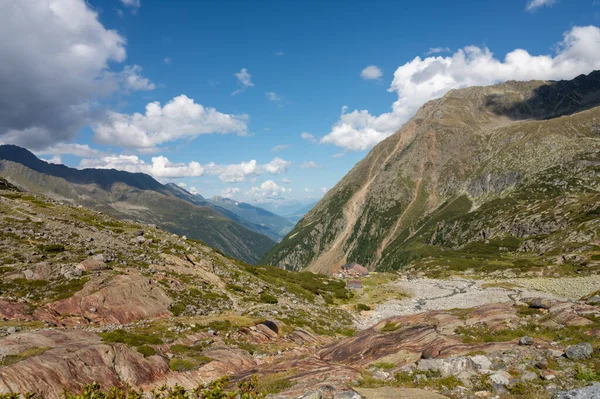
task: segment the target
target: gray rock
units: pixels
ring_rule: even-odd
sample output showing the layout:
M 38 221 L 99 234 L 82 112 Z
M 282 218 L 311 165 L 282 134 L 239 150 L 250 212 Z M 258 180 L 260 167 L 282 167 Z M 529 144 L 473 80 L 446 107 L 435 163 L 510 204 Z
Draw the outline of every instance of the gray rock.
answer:
M 477 356 L 472 356 L 470 357 L 471 361 L 475 364 L 475 368 L 480 372 L 489 372 L 490 368 L 492 367 L 492 363 L 489 358 L 483 355 L 475 355 Z
M 510 380 L 512 377 L 508 372 L 504 371 L 499 371 L 492 374 L 489 376 L 489 380 L 494 384 L 506 386 L 510 384 Z
M 530 346 L 534 344 L 534 339 L 528 336 L 522 336 L 519 341 L 519 345 Z
M 531 308 L 542 309 L 549 309 L 552 305 L 551 301 L 549 299 L 545 298 L 536 298 L 530 302 L 530 306 Z
M 567 391 L 563 391 L 557 392 L 553 394 L 552 399 L 596 399 L 600 398 L 600 383 L 594 382 L 592 385 L 582 388 L 575 389 Z
M 362 399 L 363 397 L 355 391 L 353 390 L 346 390 L 348 391 L 343 391 L 335 392 L 333 396 L 334 399 Z
M 10 334 L 12 334 L 16 333 L 17 330 L 16 329 L 14 326 L 12 326 L 8 328 L 7 331 Z
M 591 344 L 586 342 L 587 343 L 582 343 L 568 347 L 565 351 L 565 355 L 568 359 L 573 360 L 583 360 L 589 358 L 593 353 L 593 348 Z
M 457 375 L 463 372 L 474 372 L 477 370 L 477 366 L 471 358 L 467 357 L 450 357 L 452 358 L 440 359 L 421 359 L 418 363 L 417 368 L 422 371 L 435 370 L 439 371 L 442 375 L 444 377 L 452 375 Z
M 527 372 L 521 376 L 521 380 L 526 381 L 533 381 L 539 379 L 539 377 L 537 373 L 533 372 Z
M 590 305 L 600 305 L 600 295 L 596 295 L 591 297 L 585 302 Z

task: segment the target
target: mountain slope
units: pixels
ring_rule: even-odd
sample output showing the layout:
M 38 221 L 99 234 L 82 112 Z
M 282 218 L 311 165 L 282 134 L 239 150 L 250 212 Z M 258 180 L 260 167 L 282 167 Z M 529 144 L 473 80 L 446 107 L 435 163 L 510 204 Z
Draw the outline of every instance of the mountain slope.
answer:
M 208 201 L 218 209 L 224 209 L 236 215 L 243 220 L 250 222 L 250 225 L 246 226 L 276 241 L 281 240 L 295 225 L 284 217 L 277 215 L 262 208 L 246 203 L 237 201 L 227 198 L 217 196 Z
M 499 85 L 453 90 L 440 99 L 428 102 L 396 133 L 379 144 L 340 181 L 324 198 L 288 235 L 263 258 L 262 262 L 287 268 L 328 272 L 347 262 L 358 262 L 380 270 L 396 269 L 410 265 L 431 269 L 443 269 L 452 258 L 452 268 L 515 268 L 524 262 L 540 268 L 553 260 L 556 254 L 580 249 L 594 238 L 597 220 L 593 215 L 599 187 L 600 159 L 597 154 L 600 147 L 600 71 L 570 81 L 552 82 L 507 82 Z
M 200 240 L 232 256 L 253 264 L 274 244 L 270 239 L 249 229 L 217 212 L 207 203 L 203 206 L 203 200 L 190 194 L 195 202 L 191 202 L 183 193 L 161 184 L 148 175 L 111 170 L 86 169 L 80 170 L 69 168 L 63 165 L 50 164 L 40 160 L 28 151 L 16 146 L 0 146 L 0 175 L 16 186 L 60 200 L 92 208 L 120 218 L 134 219 L 145 223 L 154 224 L 168 231 Z
M 296 223 L 307 213 L 313 208 L 316 206 L 317 202 L 316 202 L 309 204 L 300 208 L 289 214 L 284 215 L 284 217 L 294 223 Z

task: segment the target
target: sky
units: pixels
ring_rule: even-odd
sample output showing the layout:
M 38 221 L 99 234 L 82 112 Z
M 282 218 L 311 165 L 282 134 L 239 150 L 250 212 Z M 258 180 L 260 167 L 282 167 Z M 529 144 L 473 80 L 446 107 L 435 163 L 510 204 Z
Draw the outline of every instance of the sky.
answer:
M 395 132 L 424 103 L 456 88 L 492 84 L 506 80 L 567 79 L 600 68 L 600 0 L 404 1 L 307 1 L 59 0 L 0 0 L 0 36 L 8 39 L 0 42 L 0 143 L 22 145 L 46 160 L 79 168 L 110 168 L 147 173 L 164 183 L 172 182 L 206 197 L 221 195 L 275 209 L 308 203 L 319 199 L 379 142 Z

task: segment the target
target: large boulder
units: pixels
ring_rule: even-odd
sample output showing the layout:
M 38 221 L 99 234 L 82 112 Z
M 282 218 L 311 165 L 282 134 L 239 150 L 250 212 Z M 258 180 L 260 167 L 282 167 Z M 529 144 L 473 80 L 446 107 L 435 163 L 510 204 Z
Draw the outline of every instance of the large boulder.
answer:
M 417 368 L 422 371 L 439 371 L 443 377 L 454 375 L 456 376 L 462 373 L 472 373 L 476 372 L 478 368 L 471 358 L 462 356 L 458 357 L 454 357 L 443 359 L 421 359 L 418 363 Z
M 573 389 L 573 390 L 557 392 L 553 394 L 552 399 L 595 399 L 600 398 L 600 383 L 595 382 L 591 385 L 583 388 Z
M 593 348 L 591 344 L 586 342 L 587 343 L 582 343 L 568 347 L 565 351 L 565 355 L 568 359 L 573 360 L 584 360 L 590 357 L 593 353 Z

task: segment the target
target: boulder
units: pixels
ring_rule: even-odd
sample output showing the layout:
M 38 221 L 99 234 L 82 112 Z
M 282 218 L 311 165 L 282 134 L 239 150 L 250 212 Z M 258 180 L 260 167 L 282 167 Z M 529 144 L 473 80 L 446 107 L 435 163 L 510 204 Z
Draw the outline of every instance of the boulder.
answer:
M 585 302 L 590 305 L 596 306 L 600 305 L 600 295 L 595 295 L 591 297 Z
M 107 267 L 105 263 L 101 261 L 92 258 L 83 261 L 76 266 L 76 269 L 83 271 L 99 271 L 107 269 Z
M 466 372 L 476 373 L 477 368 L 476 364 L 468 357 L 460 357 L 454 357 L 443 359 L 421 359 L 418 363 L 417 367 L 419 370 L 426 371 L 433 370 L 438 371 L 445 377 L 452 375 L 456 376 L 457 375 Z
M 593 352 L 593 348 L 591 344 L 586 342 L 587 343 L 582 343 L 568 347 L 565 351 L 565 355 L 568 359 L 573 360 L 583 360 L 591 357 Z
M 494 384 L 505 386 L 508 386 L 512 377 L 508 372 L 504 371 L 497 371 L 489 376 L 489 380 Z
M 552 399 L 591 399 L 600 398 L 600 383 L 594 382 L 592 385 L 582 388 L 575 389 L 567 391 L 563 391 L 557 392 L 553 394 Z
M 534 339 L 528 336 L 522 336 L 519 341 L 519 345 L 528 346 L 530 346 L 534 344 Z
M 551 301 L 549 299 L 545 298 L 536 298 L 531 301 L 529 306 L 532 308 L 539 309 L 549 309 L 552 305 Z

